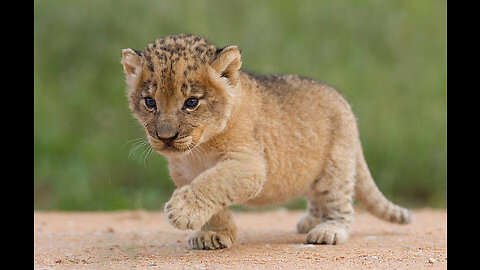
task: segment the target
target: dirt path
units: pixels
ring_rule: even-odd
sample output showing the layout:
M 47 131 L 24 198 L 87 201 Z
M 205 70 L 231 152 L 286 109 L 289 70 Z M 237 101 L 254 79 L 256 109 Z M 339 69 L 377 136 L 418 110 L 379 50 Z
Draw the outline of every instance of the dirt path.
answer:
M 317 246 L 305 244 L 306 235 L 296 233 L 295 226 L 302 212 L 291 212 L 283 210 L 268 212 L 237 212 L 234 216 L 239 229 L 238 244 L 229 250 L 199 251 L 189 249 L 186 243 L 192 231 L 179 231 L 170 226 L 161 212 L 134 211 L 87 213 L 34 212 L 34 268 L 40 269 L 245 269 L 447 269 L 446 240 L 446 210 L 419 209 L 414 211 L 415 219 L 411 225 L 402 226 L 383 222 L 358 209 L 352 229 L 350 239 L 346 244 L 337 246 Z

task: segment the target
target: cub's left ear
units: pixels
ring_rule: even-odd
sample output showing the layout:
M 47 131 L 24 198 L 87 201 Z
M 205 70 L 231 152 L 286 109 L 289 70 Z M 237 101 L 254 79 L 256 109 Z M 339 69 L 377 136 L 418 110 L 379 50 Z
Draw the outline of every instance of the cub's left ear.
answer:
M 230 46 L 223 49 L 218 53 L 216 58 L 209 65 L 222 77 L 227 78 L 230 84 L 234 86 L 237 82 L 239 76 L 238 71 L 242 65 L 240 52 L 237 46 Z
M 131 49 L 123 49 L 122 52 L 122 58 L 121 62 L 123 66 L 126 81 L 128 85 L 132 88 L 132 87 L 135 83 L 135 81 L 141 76 L 139 76 L 142 70 L 142 60 L 139 52 L 137 52 Z

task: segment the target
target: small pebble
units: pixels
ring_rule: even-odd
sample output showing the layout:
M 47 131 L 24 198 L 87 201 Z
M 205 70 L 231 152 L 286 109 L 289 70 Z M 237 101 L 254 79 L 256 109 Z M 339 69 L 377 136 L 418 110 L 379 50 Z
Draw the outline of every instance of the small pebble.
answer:
M 317 246 L 312 244 L 309 244 L 305 245 L 296 245 L 293 247 L 298 248 L 310 248 L 315 247 Z

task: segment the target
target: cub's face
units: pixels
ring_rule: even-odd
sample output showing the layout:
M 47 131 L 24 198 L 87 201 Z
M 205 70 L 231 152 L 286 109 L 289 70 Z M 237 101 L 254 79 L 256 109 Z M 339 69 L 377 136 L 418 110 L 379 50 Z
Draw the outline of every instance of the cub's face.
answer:
M 128 87 L 128 96 L 129 106 L 135 116 L 143 126 L 149 141 L 153 148 L 164 155 L 171 155 L 177 153 L 184 153 L 209 140 L 224 129 L 231 113 L 240 64 L 240 55 L 236 47 L 230 47 L 220 50 L 200 39 L 193 36 L 180 35 L 157 40 L 141 52 L 128 49 L 122 50 L 122 61 Z

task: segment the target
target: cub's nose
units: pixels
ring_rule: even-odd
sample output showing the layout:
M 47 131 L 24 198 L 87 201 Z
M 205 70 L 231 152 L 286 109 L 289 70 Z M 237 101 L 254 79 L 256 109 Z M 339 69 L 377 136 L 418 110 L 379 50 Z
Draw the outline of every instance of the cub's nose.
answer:
M 170 142 L 174 140 L 178 137 L 179 133 L 177 132 L 174 136 L 170 137 L 165 137 L 159 136 L 158 131 L 156 134 L 158 139 L 165 143 L 166 143 Z

